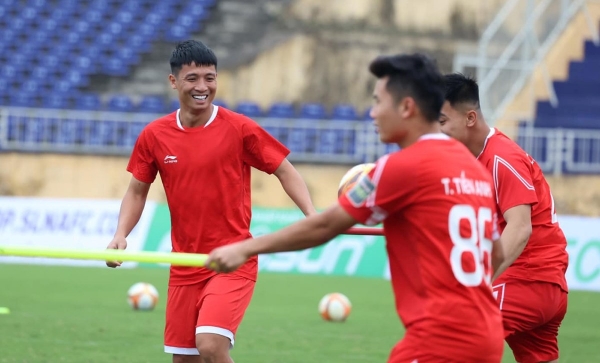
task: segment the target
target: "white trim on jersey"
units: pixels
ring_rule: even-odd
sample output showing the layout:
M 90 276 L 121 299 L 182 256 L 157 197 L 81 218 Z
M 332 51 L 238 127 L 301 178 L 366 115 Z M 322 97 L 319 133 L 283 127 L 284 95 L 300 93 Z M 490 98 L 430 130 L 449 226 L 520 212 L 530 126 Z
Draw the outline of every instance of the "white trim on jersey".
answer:
M 509 162 L 497 155 L 494 156 L 493 172 L 493 176 L 496 192 L 496 200 L 499 204 L 498 191 L 498 168 L 499 164 L 503 165 L 516 176 L 518 180 L 520 180 L 523 185 L 529 190 L 535 190 L 534 186 L 528 183 Z
M 388 213 L 384 210 L 376 205 L 375 205 L 377 189 L 382 174 L 390 154 L 386 154 L 378 160 L 376 168 L 374 172 L 372 181 L 375 186 L 375 188 L 372 193 L 368 197 L 365 206 L 369 208 L 372 212 L 365 224 L 370 226 L 372 225 L 376 225 L 383 221 L 387 217 Z
M 477 159 L 482 155 L 487 145 L 488 141 L 495 133 L 495 128 L 490 128 L 490 131 L 487 136 L 484 142 L 484 145 L 480 153 L 477 157 Z
M 195 348 L 182 348 L 178 347 L 168 346 L 164 345 L 164 352 L 169 354 L 186 355 L 199 355 L 199 351 Z
M 426 134 L 419 137 L 418 141 L 425 140 L 448 140 L 451 138 L 447 135 L 442 133 L 429 133 L 431 134 Z
M 376 192 L 377 194 L 377 187 L 380 181 L 381 175 L 389 157 L 389 154 L 386 154 L 379 159 L 377 163 L 376 169 L 375 169 L 372 182 L 376 186 L 372 193 L 368 197 L 365 206 L 371 208 L 375 206 Z
M 210 118 L 204 126 L 205 127 L 206 127 L 211 123 L 213 122 L 217 115 L 218 110 L 219 106 L 213 105 L 213 111 Z M 184 130 L 184 128 L 182 125 L 180 118 L 180 109 L 178 109 L 176 115 L 176 119 L 177 125 L 180 129 Z

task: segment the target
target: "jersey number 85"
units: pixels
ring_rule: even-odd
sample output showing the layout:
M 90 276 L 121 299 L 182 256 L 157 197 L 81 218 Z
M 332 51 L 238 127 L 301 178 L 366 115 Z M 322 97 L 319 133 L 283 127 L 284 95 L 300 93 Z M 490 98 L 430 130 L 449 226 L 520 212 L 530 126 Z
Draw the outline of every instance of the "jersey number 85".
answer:
M 450 255 L 450 262 L 453 273 L 457 280 L 463 285 L 469 287 L 479 286 L 483 282 L 488 285 L 491 285 L 492 270 L 491 265 L 492 245 L 492 241 L 486 237 L 485 228 L 486 224 L 492 222 L 492 212 L 490 208 L 482 207 L 477 210 L 470 205 L 456 205 L 451 208 L 448 221 L 449 233 L 453 246 Z M 470 256 L 464 256 L 465 253 L 471 255 L 474 261 L 474 269 L 470 268 L 468 272 L 465 269 L 463 263 L 463 256 L 470 260 Z M 466 221 L 469 227 L 465 230 L 461 234 L 461 221 Z

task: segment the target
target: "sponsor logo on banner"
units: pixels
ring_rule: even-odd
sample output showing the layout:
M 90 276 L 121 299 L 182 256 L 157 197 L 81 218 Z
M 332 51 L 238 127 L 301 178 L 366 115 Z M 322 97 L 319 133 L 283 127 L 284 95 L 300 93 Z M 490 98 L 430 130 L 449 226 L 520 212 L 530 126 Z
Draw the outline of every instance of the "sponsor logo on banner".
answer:
M 119 200 L 52 199 L 48 198 L 34 198 L 0 197 L 0 244 L 7 246 L 24 246 L 46 248 L 55 248 L 93 250 L 104 249 L 113 237 L 117 226 L 120 204 Z M 154 203 L 148 203 L 138 225 L 132 232 L 128 238 L 128 250 L 140 250 L 146 237 L 149 223 L 154 211 Z M 32 258 L 2 256 L 0 262 L 10 262 L 67 265 L 106 266 L 103 261 Z M 124 267 L 134 267 L 134 263 L 125 263 Z

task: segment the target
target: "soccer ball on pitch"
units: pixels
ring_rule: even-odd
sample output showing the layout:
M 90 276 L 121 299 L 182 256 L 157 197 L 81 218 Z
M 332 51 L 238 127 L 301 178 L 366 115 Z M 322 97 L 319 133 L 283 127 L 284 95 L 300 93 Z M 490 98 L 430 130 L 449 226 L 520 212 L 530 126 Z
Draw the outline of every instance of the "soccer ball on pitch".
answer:
M 128 302 L 131 307 L 135 310 L 144 310 L 148 311 L 153 310 L 157 303 L 159 295 L 157 289 L 151 284 L 143 282 L 138 282 L 130 287 L 128 291 Z
M 353 187 L 363 174 L 367 174 L 375 167 L 375 163 L 364 163 L 355 166 L 348 170 L 341 179 L 338 189 L 338 197 L 345 193 Z
M 320 300 L 319 305 L 319 312 L 322 318 L 327 321 L 340 322 L 345 321 L 348 317 L 351 311 L 351 305 L 350 301 L 344 294 L 338 293 L 331 293 L 326 295 Z

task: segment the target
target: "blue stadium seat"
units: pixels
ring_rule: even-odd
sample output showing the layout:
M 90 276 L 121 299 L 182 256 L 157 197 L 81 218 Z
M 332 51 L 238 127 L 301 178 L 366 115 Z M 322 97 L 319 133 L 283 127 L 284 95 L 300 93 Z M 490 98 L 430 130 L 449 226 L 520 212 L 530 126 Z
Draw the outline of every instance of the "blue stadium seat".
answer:
M 584 48 L 585 59 L 588 60 L 595 58 L 593 59 L 600 59 L 600 45 L 596 45 L 593 41 L 589 40 L 585 41 Z
M 355 109 L 353 105 L 345 104 L 335 105 L 332 111 L 332 117 L 333 119 L 344 120 L 356 120 L 357 118 L 357 114 Z
M 569 67 L 569 81 L 584 83 L 594 82 L 595 83 L 600 83 L 600 58 L 596 59 L 598 60 L 593 60 L 580 62 L 576 61 L 570 62 Z
M 317 103 L 309 103 L 301 105 L 300 118 L 315 119 L 324 119 L 328 117 L 324 105 Z
M 124 112 L 129 112 L 134 111 L 134 107 L 131 99 L 126 95 L 113 95 L 108 101 L 107 105 L 107 109 L 111 111 Z
M 244 115 L 248 117 L 261 117 L 263 113 L 259 105 L 253 102 L 245 101 L 247 102 L 239 102 L 236 108 L 236 112 L 237 112 Z
M 168 112 L 173 112 L 179 109 L 180 106 L 179 101 L 178 99 L 172 99 L 169 103 Z
M 108 146 L 116 144 L 117 134 L 117 128 L 116 122 L 106 121 L 98 121 L 94 122 L 91 122 L 89 126 L 89 135 L 88 144 L 92 146 Z
M 598 98 L 600 95 L 600 82 L 596 83 L 590 82 L 584 82 L 582 83 L 568 80 L 566 81 L 557 81 L 553 82 L 556 94 L 560 103 L 563 98 L 577 98 L 581 99 L 594 98 Z
M 102 69 L 103 73 L 111 76 L 122 77 L 129 75 L 129 68 L 126 63 L 122 60 L 118 58 L 109 58 L 104 64 Z
M 130 123 L 126 123 L 126 131 L 124 137 L 124 146 L 133 147 L 139 135 L 143 129 L 146 125 L 146 123 L 140 122 L 128 122 Z
M 34 94 L 27 94 L 23 92 L 14 92 L 10 97 L 9 101 L 11 106 L 18 107 L 36 107 L 38 104 L 37 99 L 36 99 Z
M 68 98 L 67 98 L 62 95 L 58 94 L 51 94 L 42 98 L 42 106 L 46 108 L 59 109 L 66 109 L 70 107 Z
M 165 112 L 166 107 L 163 98 L 160 96 L 146 95 L 148 96 L 143 96 L 140 102 L 137 107 L 137 112 L 156 113 L 161 113 Z
M 85 121 L 81 120 L 71 119 L 61 119 L 59 125 L 58 132 L 56 136 L 52 138 L 54 142 L 67 145 L 82 144 L 83 142 L 83 138 Z
M 24 137 L 22 141 L 33 143 L 38 143 L 43 141 L 44 137 L 44 120 L 40 118 L 36 117 L 29 118 L 25 123 Z
M 189 37 L 189 31 L 183 26 L 177 24 L 173 24 L 175 25 L 170 26 L 167 31 L 164 37 L 166 41 L 175 42 L 177 42 L 185 40 Z
M 226 108 L 229 108 L 227 103 L 224 100 L 220 99 L 214 99 L 212 103 L 213 105 Z
M 275 103 L 271 105 L 267 114 L 268 117 L 279 118 L 293 118 L 296 116 L 294 106 L 290 103 L 285 103 L 279 102 L 281 103 Z
M 99 110 L 101 107 L 101 101 L 98 95 L 94 94 L 81 94 L 75 98 L 74 105 L 75 109 L 84 110 Z

